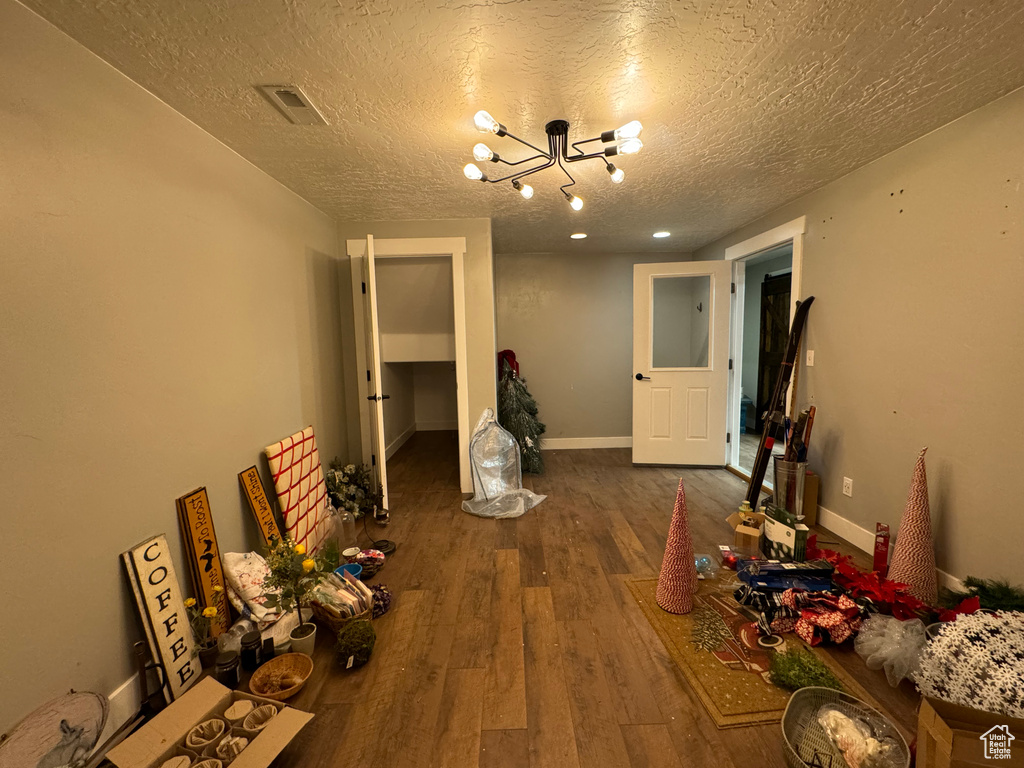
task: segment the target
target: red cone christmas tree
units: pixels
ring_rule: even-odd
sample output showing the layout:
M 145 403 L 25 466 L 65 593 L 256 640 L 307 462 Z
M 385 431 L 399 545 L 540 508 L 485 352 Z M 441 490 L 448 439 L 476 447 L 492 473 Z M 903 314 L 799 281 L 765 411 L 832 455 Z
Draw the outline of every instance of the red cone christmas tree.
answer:
M 929 605 L 935 605 L 937 601 L 937 580 L 924 455 L 928 448 L 923 448 L 920 453 L 915 467 L 904 513 L 899 527 L 888 578 L 893 581 L 907 584 L 911 594 Z
M 697 576 L 692 539 L 689 529 L 687 509 L 683 482 L 680 480 L 656 594 L 656 600 L 659 606 L 669 612 L 679 614 L 688 613 L 692 608 L 692 598 L 697 588 Z

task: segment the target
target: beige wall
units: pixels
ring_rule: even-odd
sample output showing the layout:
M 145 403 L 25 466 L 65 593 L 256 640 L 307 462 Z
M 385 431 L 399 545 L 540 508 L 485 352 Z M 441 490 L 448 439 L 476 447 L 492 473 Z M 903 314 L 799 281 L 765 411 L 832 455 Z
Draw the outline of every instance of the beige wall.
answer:
M 0 107 L 0 318 L 0 430 L 0 455 L 5 487 L 0 565 L 4 618 L 0 625 L 0 732 L 41 703 L 71 688 L 109 693 L 133 674 L 130 643 L 142 635 L 118 554 L 150 536 L 165 532 L 174 555 L 180 584 L 189 592 L 173 500 L 200 485 L 206 485 L 223 551 L 255 547 L 255 527 L 240 495 L 236 473 L 261 461 L 262 446 L 314 423 L 325 456 L 347 453 L 336 227 L 333 222 L 17 3 L 0 4 L 0 64 L 6 85 Z
M 469 421 L 471 430 L 484 408 L 496 408 L 496 372 L 494 278 L 490 218 L 426 220 L 379 222 L 341 222 L 338 228 L 343 250 L 345 240 L 365 238 L 370 233 L 376 238 L 449 237 L 465 237 L 467 248 L 464 261 L 467 334 Z M 348 274 L 342 277 L 342 293 L 348 298 L 343 319 L 352 335 L 351 280 Z M 354 376 L 348 376 L 347 400 L 350 413 L 357 413 L 359 408 L 357 382 Z M 355 452 L 360 444 L 359 424 L 356 418 L 349 421 L 349 441 Z M 355 353 L 353 349 L 346 357 L 347 370 L 355 372 L 357 367 Z
M 415 428 L 416 420 L 414 374 L 414 363 L 383 363 L 381 367 L 382 373 L 382 390 L 390 396 L 388 400 L 383 401 L 385 445 L 389 452 L 395 442 L 408 431 Z
M 698 258 L 719 259 L 727 246 L 802 215 L 807 215 L 802 293 L 816 296 L 809 318 L 806 347 L 815 350 L 815 367 L 801 369 L 798 402 L 818 405 L 811 455 L 812 466 L 822 474 L 822 504 L 840 515 L 873 532 L 876 520 L 898 525 L 918 450 L 928 445 L 929 490 L 939 567 L 957 576 L 1005 577 L 1019 583 L 1024 546 L 1018 479 L 1024 459 L 1024 207 L 1024 90 L 1019 90 L 698 251 Z M 853 498 L 841 494 L 842 476 L 854 479 Z
M 544 438 L 621 437 L 631 436 L 632 318 L 632 264 L 689 260 L 689 254 L 575 254 L 565 252 L 548 254 L 518 254 L 498 255 L 495 260 L 498 349 L 514 349 L 524 378 L 539 407 L 539 418 L 548 426 Z

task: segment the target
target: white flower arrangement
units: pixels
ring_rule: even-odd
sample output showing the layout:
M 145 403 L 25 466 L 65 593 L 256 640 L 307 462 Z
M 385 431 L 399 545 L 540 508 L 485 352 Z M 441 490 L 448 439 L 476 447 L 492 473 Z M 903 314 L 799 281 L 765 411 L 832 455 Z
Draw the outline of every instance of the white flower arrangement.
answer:
M 1024 613 L 1006 611 L 997 614 L 979 613 L 958 616 L 955 621 L 945 624 L 937 637 L 928 644 L 922 653 L 917 683 L 921 694 L 989 712 L 1024 718 Z

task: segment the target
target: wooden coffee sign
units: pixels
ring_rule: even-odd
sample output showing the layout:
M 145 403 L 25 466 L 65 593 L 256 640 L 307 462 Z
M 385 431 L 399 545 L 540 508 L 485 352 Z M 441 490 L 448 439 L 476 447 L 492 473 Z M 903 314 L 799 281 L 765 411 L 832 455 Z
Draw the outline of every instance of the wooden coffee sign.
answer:
M 164 671 L 164 696 L 169 703 L 186 691 L 199 677 L 202 669 L 194 647 L 193 636 L 165 536 L 161 534 L 139 544 L 121 555 L 136 599 L 153 658 L 161 664 Z
M 260 529 L 265 544 L 269 545 L 272 538 L 281 539 L 281 535 L 259 474 L 257 468 L 253 466 L 239 474 L 239 480 L 243 488 L 250 507 Z
M 206 490 L 203 486 L 177 500 L 179 522 L 186 549 L 186 555 L 190 568 L 197 601 L 204 607 L 215 606 L 219 614 L 211 621 L 211 635 L 215 638 L 230 627 L 229 606 L 227 600 L 219 550 Z

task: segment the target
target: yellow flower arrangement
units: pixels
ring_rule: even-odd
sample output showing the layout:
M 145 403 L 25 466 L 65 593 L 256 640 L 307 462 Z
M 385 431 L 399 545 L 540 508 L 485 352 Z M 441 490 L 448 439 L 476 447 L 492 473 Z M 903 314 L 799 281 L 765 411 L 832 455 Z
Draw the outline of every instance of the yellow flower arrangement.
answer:
M 189 597 L 184 601 L 189 617 L 189 621 L 196 643 L 202 648 L 210 647 L 215 643 L 215 639 L 211 636 L 211 624 L 218 615 L 218 610 L 216 606 L 200 606 L 195 598 Z
M 303 609 L 315 587 L 330 574 L 336 564 L 322 546 L 317 552 L 307 556 L 305 545 L 295 543 L 287 537 L 282 540 L 274 539 L 268 549 L 266 558 L 270 572 L 263 582 L 265 606 L 270 609 L 278 608 L 285 612 L 295 609 L 299 612 L 300 625 L 303 621 Z

